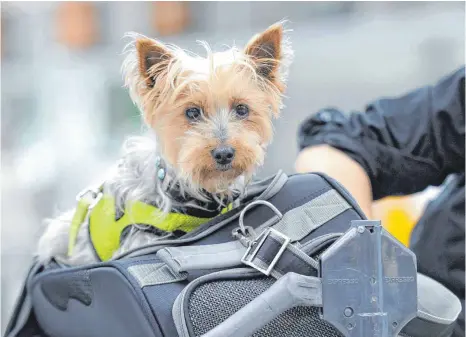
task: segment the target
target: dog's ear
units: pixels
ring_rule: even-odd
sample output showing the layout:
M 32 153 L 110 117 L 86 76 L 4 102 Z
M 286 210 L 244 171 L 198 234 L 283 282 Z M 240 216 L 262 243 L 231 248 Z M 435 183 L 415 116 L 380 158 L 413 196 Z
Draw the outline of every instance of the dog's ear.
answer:
M 263 32 L 255 36 L 250 40 L 245 49 L 245 54 L 249 56 L 255 64 L 257 73 L 262 76 L 274 82 L 277 77 L 277 74 L 283 54 L 282 48 L 283 32 L 283 26 L 280 22 L 271 26 Z
M 145 78 L 146 82 L 149 87 L 153 87 L 157 76 L 168 64 L 173 57 L 173 56 L 166 46 L 165 46 L 159 42 L 146 38 L 141 38 L 136 41 L 136 48 L 138 55 L 139 70 L 141 77 Z

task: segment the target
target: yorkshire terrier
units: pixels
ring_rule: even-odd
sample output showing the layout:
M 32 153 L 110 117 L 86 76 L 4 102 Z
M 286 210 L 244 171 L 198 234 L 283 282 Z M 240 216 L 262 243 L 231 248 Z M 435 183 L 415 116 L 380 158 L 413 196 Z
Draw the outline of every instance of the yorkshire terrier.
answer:
M 126 85 L 133 101 L 138 107 L 151 135 L 130 139 L 125 143 L 123 156 L 115 170 L 106 178 L 105 191 L 113 195 L 118 208 L 124 210 L 129 201 L 138 200 L 154 205 L 165 214 L 169 212 L 182 212 L 188 207 L 218 214 L 220 209 L 242 194 L 256 171 L 263 163 L 266 149 L 273 137 L 272 120 L 280 114 L 288 70 L 293 54 L 289 41 L 285 36 L 284 24 L 280 22 L 253 37 L 243 50 L 234 47 L 222 52 L 212 52 L 207 44 L 202 43 L 208 53 L 205 58 L 140 35 L 132 35 L 132 40 L 127 49 L 128 54 L 122 67 Z M 91 263 L 97 261 L 89 239 L 86 220 L 81 225 L 72 256 L 67 256 L 67 248 L 73 210 L 51 221 L 39 242 L 37 255 L 40 261 L 47 261 L 51 258 L 61 259 L 72 265 Z M 155 234 L 136 228 L 125 239 L 114 256 L 130 249 L 140 247 L 160 238 L 161 233 Z

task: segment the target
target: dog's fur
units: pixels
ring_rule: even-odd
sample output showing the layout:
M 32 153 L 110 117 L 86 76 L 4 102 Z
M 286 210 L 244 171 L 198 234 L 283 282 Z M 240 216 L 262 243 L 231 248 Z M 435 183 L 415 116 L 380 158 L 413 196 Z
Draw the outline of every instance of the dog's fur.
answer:
M 257 169 L 263 162 L 266 149 L 273 136 L 272 118 L 278 116 L 281 108 L 288 68 L 292 57 L 291 47 L 284 35 L 283 23 L 278 23 L 252 38 L 243 51 L 235 47 L 223 52 L 214 52 L 204 43 L 207 54 L 205 58 L 193 55 L 180 49 L 140 35 L 132 35 L 132 42 L 127 49 L 128 54 L 123 65 L 124 78 L 131 97 L 142 113 L 143 118 L 153 137 L 140 137 L 131 139 L 126 142 L 122 159 L 115 171 L 108 175 L 106 192 L 114 195 L 118 207 L 124 209 L 127 202 L 133 200 L 150 201 L 166 213 L 185 205 L 175 202 L 166 191 L 176 184 L 182 194 L 206 202 L 213 197 L 221 207 L 226 200 L 230 201 L 234 194 L 242 193 Z M 88 238 L 86 224 L 82 225 L 73 256 L 66 257 L 70 223 L 73 210 L 50 222 L 39 243 L 38 258 L 43 261 L 55 257 L 64 259 L 71 264 L 83 264 L 96 261 Z M 220 169 L 213 159 L 211 153 L 217 146 L 226 144 L 235 150 L 235 156 L 229 167 Z M 151 234 L 135 230 L 127 238 L 117 253 L 143 245 L 159 238 Z M 163 159 L 169 186 L 165 186 L 157 177 L 157 169 L 155 163 L 157 155 Z M 194 122 L 186 117 L 186 110 L 192 107 L 200 108 L 201 117 Z M 247 117 L 242 118 L 234 112 L 239 103 L 250 108 Z

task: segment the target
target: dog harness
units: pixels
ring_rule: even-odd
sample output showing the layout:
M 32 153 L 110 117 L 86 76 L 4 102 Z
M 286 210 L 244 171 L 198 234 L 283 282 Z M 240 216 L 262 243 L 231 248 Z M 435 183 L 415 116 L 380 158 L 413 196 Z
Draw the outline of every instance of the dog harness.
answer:
M 205 217 L 181 213 L 171 212 L 163 216 L 160 209 L 150 204 L 139 201 L 135 201 L 128 204 L 124 212 L 119 212 L 116 207 L 114 197 L 111 195 L 103 193 L 103 187 L 95 189 L 88 189 L 78 195 L 78 203 L 71 223 L 68 250 L 68 255 L 72 254 L 81 224 L 87 220 L 89 223 L 89 236 L 96 254 L 101 261 L 108 261 L 119 247 L 127 229 L 138 225 L 147 226 L 149 230 L 154 230 L 157 232 L 170 232 L 181 231 L 186 233 L 191 231 L 210 220 L 217 215 L 226 212 L 232 208 L 231 204 L 217 212 L 213 216 Z

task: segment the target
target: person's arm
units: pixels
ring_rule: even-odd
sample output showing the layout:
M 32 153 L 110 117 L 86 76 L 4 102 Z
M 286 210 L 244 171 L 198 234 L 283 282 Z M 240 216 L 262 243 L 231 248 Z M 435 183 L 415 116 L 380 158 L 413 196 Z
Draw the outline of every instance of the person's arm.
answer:
M 372 216 L 371 206 L 373 201 L 370 180 L 366 172 L 362 166 L 345 153 L 330 146 L 326 145 L 319 145 L 306 148 L 299 153 L 295 167 L 297 172 L 301 173 L 312 172 L 322 172 L 334 178 L 346 188 L 357 201 L 363 211 L 370 220 Z
M 370 217 L 371 190 L 375 200 L 391 195 L 406 195 L 421 191 L 430 185 L 439 186 L 450 173 L 464 172 L 465 148 L 465 104 L 465 76 L 463 68 L 443 79 L 435 85 L 421 88 L 399 98 L 381 99 L 368 106 L 365 112 L 346 115 L 335 109 L 323 110 L 302 123 L 299 132 L 299 146 L 301 150 L 295 166 L 299 172 L 320 171 L 333 177 L 342 183 L 355 197 Z

